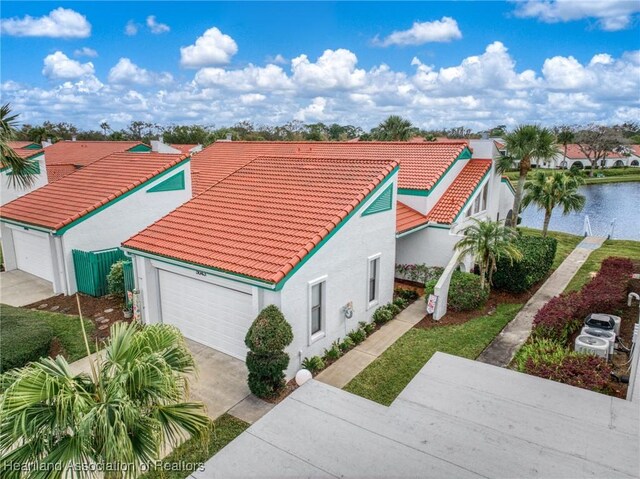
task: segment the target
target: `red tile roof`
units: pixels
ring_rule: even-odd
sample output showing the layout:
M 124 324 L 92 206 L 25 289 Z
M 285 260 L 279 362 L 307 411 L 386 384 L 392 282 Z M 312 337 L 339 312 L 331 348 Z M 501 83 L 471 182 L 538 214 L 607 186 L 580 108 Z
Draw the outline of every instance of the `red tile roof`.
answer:
M 306 159 L 279 157 L 259 157 L 238 170 L 122 244 L 130 248 L 277 284 L 283 278 L 358 206 L 363 199 L 392 172 L 398 162 L 383 160 L 352 160 Z
M 30 158 L 34 156 L 42 154 L 44 150 L 42 149 L 34 149 L 18 148 L 14 148 L 14 152 L 21 158 Z
M 188 154 L 192 151 L 190 150 L 196 147 L 200 145 L 197 144 L 170 144 L 171 147 L 177 149 L 183 153 Z
M 62 164 L 60 165 L 48 165 L 46 169 L 49 183 L 52 183 L 60 179 L 65 177 L 70 174 L 80 169 L 80 167 L 76 167 L 73 165 L 69 165 Z
M 0 207 L 0 218 L 43 227 L 53 230 L 58 230 L 96 209 L 106 204 L 185 159 L 188 155 L 141 153 L 115 153 L 79 170 L 54 183 L 50 183 Z
M 419 212 L 411 208 L 398 200 L 396 211 L 396 233 L 401 233 L 427 223 L 428 221 L 427 217 Z
M 194 193 L 200 193 L 216 182 L 245 165 L 258 156 L 288 156 L 298 158 L 336 158 L 397 161 L 401 164 L 398 186 L 402 188 L 415 189 L 430 189 L 468 145 L 464 140 L 441 142 L 410 143 L 406 142 L 226 142 L 222 141 L 214 143 L 194 156 L 192 160 L 192 173 Z
M 640 157 L 640 145 L 629 145 L 629 149 L 630 149 L 632 154 L 636 156 Z
M 113 153 L 124 152 L 136 146 L 144 144 L 138 141 L 60 141 L 46 148 L 46 161 L 47 165 L 63 164 L 75 164 L 85 166 L 104 157 Z
M 451 224 L 462 209 L 465 204 L 490 168 L 492 163 L 491 160 L 469 160 L 461 171 L 427 215 L 428 220 L 436 223 Z
M 495 144 L 498 150 L 503 150 L 505 148 L 505 144 L 502 142 L 501 142 L 494 140 L 494 144 Z
M 8 144 L 11 148 L 16 149 L 21 149 L 26 148 L 26 147 L 31 145 L 35 145 L 37 143 L 30 141 L 9 141 Z
M 567 151 L 566 156 L 570 159 L 585 159 L 587 158 L 580 148 L 578 144 L 567 144 Z M 607 153 L 607 158 L 625 158 L 625 156 L 621 154 L 613 152 Z M 564 155 L 564 146 L 559 144 L 558 149 L 560 155 Z

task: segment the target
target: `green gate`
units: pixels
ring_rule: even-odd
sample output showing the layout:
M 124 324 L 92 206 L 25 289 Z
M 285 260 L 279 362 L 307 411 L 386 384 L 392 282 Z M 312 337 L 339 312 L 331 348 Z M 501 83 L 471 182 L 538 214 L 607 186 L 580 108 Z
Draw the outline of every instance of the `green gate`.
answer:
M 105 296 L 108 292 L 107 276 L 109 273 L 112 265 L 117 261 L 126 259 L 123 251 L 118 248 L 114 248 L 104 250 L 88 252 L 74 249 L 72 250 L 77 287 L 80 292 L 96 297 Z
M 132 261 L 128 260 L 123 262 L 124 283 L 125 295 L 125 299 L 126 305 L 130 307 L 132 305 L 132 301 L 129 298 L 128 292 L 133 292 L 135 288 L 135 282 Z

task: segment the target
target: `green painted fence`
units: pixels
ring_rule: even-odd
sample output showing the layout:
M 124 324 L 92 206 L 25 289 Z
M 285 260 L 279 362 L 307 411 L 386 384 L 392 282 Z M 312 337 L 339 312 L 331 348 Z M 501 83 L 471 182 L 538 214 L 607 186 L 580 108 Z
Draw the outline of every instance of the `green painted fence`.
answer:
M 96 251 L 90 251 L 72 250 L 77 285 L 78 291 L 96 297 L 105 296 L 108 292 L 107 276 L 112 266 L 117 261 L 126 259 L 123 251 L 117 248 Z
M 128 292 L 132 292 L 135 288 L 135 282 L 132 261 L 128 260 L 123 262 L 123 266 L 125 293 L 125 301 L 127 306 L 131 306 L 132 302 L 128 296 Z

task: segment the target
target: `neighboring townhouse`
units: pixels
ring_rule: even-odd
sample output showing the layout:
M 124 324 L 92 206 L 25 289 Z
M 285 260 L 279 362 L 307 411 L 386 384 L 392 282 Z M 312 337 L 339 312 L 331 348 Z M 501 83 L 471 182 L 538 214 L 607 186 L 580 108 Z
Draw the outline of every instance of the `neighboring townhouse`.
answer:
M 246 357 L 245 334 L 260 310 L 272 303 L 279 307 L 293 328 L 294 342 L 287 348 L 291 358 L 287 376 L 291 377 L 299 368 L 303 357 L 319 355 L 335 341 L 357 327 L 359 321 L 370 321 L 375 308 L 392 300 L 394 279 L 396 206 L 398 163 L 389 159 L 255 157 L 216 181 L 190 201 L 123 243 L 124 250 L 133 257 L 136 283 L 141 294 L 143 321 L 176 325 L 189 338 L 242 360 Z
M 541 168 L 567 169 L 576 168 L 578 169 L 591 168 L 591 161 L 583 152 L 578 144 L 567 144 L 566 157 L 563 144 L 558 146 L 559 151 L 550 161 L 540 161 L 536 162 L 537 166 Z M 638 166 L 638 156 L 633 153 L 638 153 L 631 144 L 627 152 L 611 152 L 607 154 L 606 158 L 598 160 L 598 168 L 606 168 L 632 166 Z
M 7 203 L 47 184 L 48 178 L 46 168 L 44 151 L 39 144 L 26 141 L 13 141 L 8 144 L 16 153 L 20 157 L 27 160 L 31 163 L 29 170 L 32 176 L 32 183 L 28 186 L 23 186 L 15 182 L 12 178 L 13 173 L 10 167 L 0 164 L 0 205 Z
M 45 148 L 46 155 L 46 163 L 49 182 L 54 182 L 92 163 L 113 153 L 126 152 L 144 153 L 151 151 L 151 147 L 139 141 L 82 141 L 70 140 L 68 141 L 60 141 Z M 175 155 L 182 152 L 174 151 Z
M 453 255 L 453 246 L 460 238 L 460 229 L 468 224 L 468 217 L 507 219 L 513 200 L 513 190 L 507 180 L 500 177 L 491 163 L 500 153 L 492 140 L 471 140 L 471 149 L 467 140 L 444 140 L 435 142 L 216 142 L 194 156 L 192 167 L 194 194 L 204 191 L 213 183 L 232 173 L 259 155 L 285 155 L 295 158 L 353 158 L 395 160 L 400 164 L 397 196 L 399 216 L 398 223 L 397 262 L 445 266 Z
M 191 198 L 190 159 L 187 155 L 177 155 L 142 153 L 113 153 L 55 182 L 44 186 L 0 207 L 0 225 L 5 268 L 9 270 L 18 269 L 52 282 L 55 293 L 74 294 L 77 290 L 73 256 L 73 250 L 92 252 L 120 246 L 122 242 Z
M 201 144 L 166 144 L 159 138 L 158 140 L 154 140 L 150 141 L 152 151 L 160 153 L 182 153 L 191 155 L 198 152 L 202 151 L 203 147 Z

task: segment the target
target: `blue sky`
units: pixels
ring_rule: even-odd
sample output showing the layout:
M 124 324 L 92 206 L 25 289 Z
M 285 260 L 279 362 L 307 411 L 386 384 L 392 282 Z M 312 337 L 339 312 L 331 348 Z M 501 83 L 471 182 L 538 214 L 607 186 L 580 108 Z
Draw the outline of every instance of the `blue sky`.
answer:
M 245 120 L 268 124 L 291 120 L 354 123 L 369 128 L 391 113 L 403 114 L 419 125 L 429 127 L 465 125 L 474 128 L 531 121 L 544 123 L 613 122 L 640 117 L 640 2 L 616 1 L 552 1 L 544 2 L 452 2 L 300 3 L 118 2 L 3 2 L 2 15 L 1 76 L 3 101 L 10 101 L 26 121 L 68 121 L 93 129 L 103 119 L 118 127 L 133 119 L 146 119 L 163 123 L 181 122 L 223 125 Z M 191 46 L 191 56 L 180 50 Z

